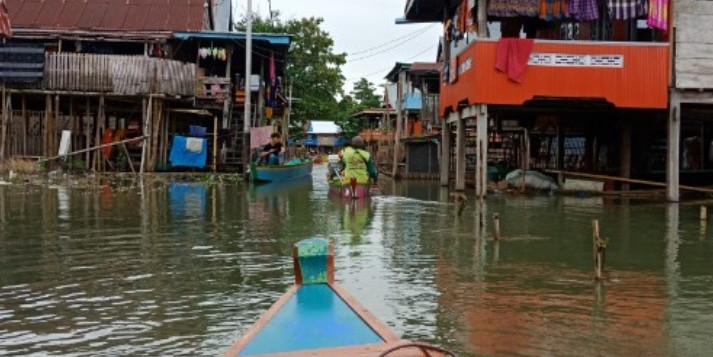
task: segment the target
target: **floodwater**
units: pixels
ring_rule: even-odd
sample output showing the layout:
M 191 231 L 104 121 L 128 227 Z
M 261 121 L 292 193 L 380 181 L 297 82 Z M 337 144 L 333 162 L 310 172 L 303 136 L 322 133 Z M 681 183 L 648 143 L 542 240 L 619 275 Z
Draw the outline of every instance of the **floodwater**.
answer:
M 214 356 L 219 355 L 287 289 L 292 281 L 291 244 L 314 235 L 335 240 L 337 279 L 363 304 L 405 338 L 432 342 L 466 356 L 711 356 L 713 349 L 713 224 L 699 221 L 699 206 L 585 198 L 541 196 L 490 197 L 482 207 L 471 197 L 461 217 L 438 185 L 430 183 L 381 184 L 385 194 L 355 205 L 328 197 L 323 167 L 315 166 L 314 181 L 249 189 L 175 184 L 163 189 L 112 192 L 56 188 L 26 189 L 0 185 L 0 355 L 152 355 Z M 603 284 L 593 282 L 591 220 L 600 219 L 602 236 L 610 238 Z M 494 243 L 490 218 L 495 211 L 501 214 L 502 240 Z

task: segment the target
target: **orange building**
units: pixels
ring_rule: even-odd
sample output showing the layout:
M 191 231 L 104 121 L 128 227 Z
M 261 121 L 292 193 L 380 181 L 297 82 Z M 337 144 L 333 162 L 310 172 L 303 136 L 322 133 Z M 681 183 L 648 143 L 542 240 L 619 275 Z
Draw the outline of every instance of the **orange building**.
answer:
M 666 182 L 667 170 L 677 177 L 679 169 L 687 171 L 695 185 L 696 175 L 713 170 L 713 126 L 711 122 L 697 118 L 688 121 L 684 107 L 681 132 L 675 142 L 682 141 L 681 145 L 667 145 L 669 127 L 674 120 L 669 117 L 669 91 L 672 84 L 672 57 L 679 68 L 692 69 L 690 58 L 713 58 L 713 50 L 689 44 L 700 42 L 695 35 L 708 36 L 689 28 L 694 13 L 713 14 L 713 5 L 682 0 L 660 8 L 660 16 L 646 10 L 649 1 L 633 1 L 626 9 L 609 9 L 606 1 L 584 11 L 576 6 L 591 4 L 588 0 L 524 2 L 514 5 L 504 0 L 481 2 L 473 0 L 407 0 L 402 23 L 437 22 L 443 24 L 443 36 L 439 43 L 439 60 L 442 65 L 439 114 L 444 123 L 441 138 L 441 183 L 448 186 L 454 177 L 456 190 L 464 190 L 467 177 L 475 178 L 477 195 L 486 195 L 488 166 L 569 172 L 584 172 L 617 176 L 623 179 L 616 189 L 627 190 L 626 177 Z M 686 40 L 687 46 L 675 42 L 672 33 L 673 8 L 677 8 L 676 21 L 686 31 L 678 31 L 676 41 Z M 713 86 L 713 71 L 709 68 L 700 81 L 703 89 Z M 672 51 L 673 44 L 685 50 L 700 52 L 683 59 Z M 690 84 L 694 78 L 689 71 L 676 76 Z M 713 103 L 713 96 L 708 92 L 703 96 Z M 705 72 L 706 66 L 699 63 L 697 68 Z

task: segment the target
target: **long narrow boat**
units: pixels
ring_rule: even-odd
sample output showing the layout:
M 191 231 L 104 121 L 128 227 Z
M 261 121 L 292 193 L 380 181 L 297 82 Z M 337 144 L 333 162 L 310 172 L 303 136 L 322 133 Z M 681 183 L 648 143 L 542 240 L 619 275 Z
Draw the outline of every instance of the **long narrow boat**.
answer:
M 253 162 L 250 166 L 250 175 L 252 181 L 257 182 L 279 182 L 288 181 L 310 176 L 312 173 L 313 164 L 311 160 L 307 159 L 295 159 L 283 165 L 258 165 Z
M 357 183 L 355 179 L 348 183 L 336 179 L 329 181 L 330 193 L 336 195 L 346 198 L 358 199 L 367 197 L 370 195 L 370 191 L 371 185 L 367 183 L 368 184 Z
M 427 344 L 415 343 L 403 340 L 361 305 L 334 281 L 334 252 L 333 245 L 325 239 L 314 238 L 301 241 L 295 245 L 293 252 L 295 283 L 252 327 L 229 348 L 225 355 L 233 357 L 241 356 L 262 357 L 419 357 L 429 356 L 436 357 L 455 356 L 444 350 Z

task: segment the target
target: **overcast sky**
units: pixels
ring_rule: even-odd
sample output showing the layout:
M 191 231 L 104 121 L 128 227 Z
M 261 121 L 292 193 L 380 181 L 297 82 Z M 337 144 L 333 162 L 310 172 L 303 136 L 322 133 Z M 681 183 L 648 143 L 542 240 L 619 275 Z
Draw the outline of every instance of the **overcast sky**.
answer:
M 344 86 L 346 91 L 351 91 L 353 83 L 361 77 L 365 77 L 377 85 L 384 82 L 383 78 L 397 61 L 404 62 L 435 61 L 438 39 L 441 32 L 440 24 L 418 24 L 396 25 L 394 20 L 403 16 L 406 0 L 272 0 L 272 9 L 280 11 L 283 19 L 307 17 L 312 16 L 324 18 L 323 29 L 330 33 L 335 42 L 335 53 L 344 52 L 348 54 L 347 63 L 342 69 L 348 83 Z M 268 0 L 253 0 L 253 10 L 264 16 L 268 15 Z M 233 0 L 236 13 L 240 16 L 246 12 L 248 0 Z

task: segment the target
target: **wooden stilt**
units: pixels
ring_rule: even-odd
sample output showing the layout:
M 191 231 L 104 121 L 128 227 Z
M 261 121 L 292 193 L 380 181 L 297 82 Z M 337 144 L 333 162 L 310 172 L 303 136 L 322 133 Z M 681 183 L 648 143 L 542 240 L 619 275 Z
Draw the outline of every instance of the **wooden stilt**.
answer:
M 621 148 L 620 153 L 620 176 L 627 178 L 630 178 L 631 174 L 631 160 L 632 156 L 631 147 L 631 134 L 632 126 L 630 121 L 625 118 L 622 118 L 622 123 L 620 133 L 620 144 Z M 628 183 L 622 183 L 621 191 L 629 191 L 630 188 Z
M 28 126 L 27 117 L 26 102 L 26 98 L 23 93 L 21 96 L 21 110 L 22 130 L 21 134 L 22 146 L 22 151 L 23 155 L 29 155 L 28 150 L 28 142 L 27 144 L 28 136 Z
M 394 180 L 398 179 L 398 169 L 400 161 L 400 153 L 401 149 L 400 140 L 402 134 L 403 126 L 403 115 L 402 111 L 403 94 L 403 90 L 405 79 L 406 72 L 402 71 L 398 76 L 397 91 L 397 109 L 396 129 L 394 135 L 394 144 L 392 174 Z
M 707 207 L 705 206 L 701 206 L 700 209 L 700 220 L 702 221 L 706 221 L 707 219 Z
M 493 236 L 494 240 L 499 241 L 501 236 L 500 233 L 500 218 L 499 213 L 494 213 L 493 216 Z
M 213 127 L 213 145 L 212 156 L 213 168 L 213 172 L 217 172 L 218 142 L 218 116 L 214 116 Z
M 455 190 L 459 191 L 463 191 L 465 188 L 466 155 L 465 144 L 466 146 L 465 120 L 459 112 L 457 117 L 456 142 L 456 155 Z
M 159 139 L 159 131 L 162 120 L 163 108 L 163 100 L 159 99 L 155 99 L 153 107 L 152 122 L 150 125 L 152 126 L 151 130 L 150 153 L 148 163 L 149 171 L 154 171 L 156 167 L 157 157 L 158 153 Z
M 9 118 L 8 112 L 7 103 L 6 87 L 3 81 L 2 90 L 2 118 L 0 138 L 0 161 L 4 161 L 6 157 L 7 137 L 8 118 Z
M 680 109 L 681 104 L 678 91 L 671 89 L 670 98 L 670 108 L 668 121 L 667 168 L 667 200 L 674 202 L 679 201 L 680 195 L 679 179 L 680 161 L 680 135 L 681 127 L 680 118 L 681 120 Z
M 92 147 L 91 142 L 91 129 L 90 131 L 91 115 L 90 106 L 91 104 L 88 96 L 85 101 L 85 116 L 82 121 L 84 130 L 85 145 L 84 146 L 85 149 Z M 91 154 L 89 150 L 85 154 L 85 168 L 88 169 L 89 167 Z
M 145 168 L 147 161 L 148 147 L 150 144 L 150 139 L 151 135 L 150 131 L 151 127 L 151 110 L 153 102 L 153 97 L 149 96 L 148 100 L 143 99 L 143 113 L 144 111 L 143 120 L 144 120 L 142 133 L 144 137 L 142 148 L 142 153 L 140 167 L 140 173 L 144 173 L 146 168 Z
M 450 178 L 450 174 L 451 132 L 450 124 L 444 121 L 442 125 L 441 139 L 440 150 L 440 182 L 441 186 L 446 187 L 449 185 Z
M 477 165 L 476 190 L 476 196 L 481 199 L 485 198 L 487 191 L 487 173 L 488 151 L 488 120 L 487 105 L 480 105 L 476 107 L 477 119 Z

